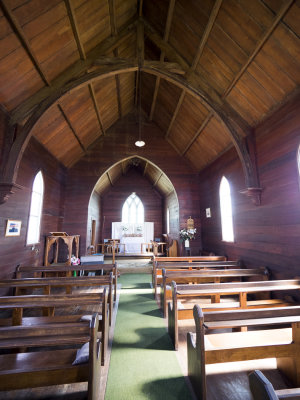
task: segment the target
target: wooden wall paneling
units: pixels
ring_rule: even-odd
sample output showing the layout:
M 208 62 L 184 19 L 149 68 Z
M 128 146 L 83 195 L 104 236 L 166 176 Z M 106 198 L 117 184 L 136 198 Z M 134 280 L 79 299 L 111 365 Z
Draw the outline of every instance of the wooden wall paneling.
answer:
M 66 175 L 66 170 L 32 137 L 22 159 L 17 183 L 24 187 L 23 189 L 15 192 L 1 207 L 0 227 L 1 232 L 0 243 L 0 252 L 1 256 L 0 265 L 0 275 L 1 279 L 13 277 L 17 264 L 40 265 L 43 263 L 45 237 L 52 231 L 61 231 L 63 227 L 64 207 L 64 191 Z M 28 219 L 32 186 L 34 177 L 41 168 L 45 186 L 40 241 L 35 247 L 36 251 L 32 251 L 30 246 L 26 246 L 26 240 Z M 4 237 L 7 218 L 22 220 L 21 235 L 17 237 Z
M 298 96 L 280 109 L 256 128 L 256 142 L 258 165 L 261 186 L 263 187 L 262 202 L 261 207 L 256 207 L 244 198 L 239 192 L 243 184 L 243 179 L 238 159 L 233 148 L 200 174 L 202 230 L 202 238 L 204 248 L 226 253 L 231 258 L 235 257 L 243 259 L 250 266 L 259 266 L 264 265 L 270 267 L 274 278 L 289 278 L 297 276 L 299 267 L 298 265 L 299 253 L 298 239 L 300 231 L 300 201 L 299 178 L 296 159 L 299 146 L 299 129 L 300 123 L 299 110 L 300 100 Z M 219 181 L 224 174 L 232 185 L 233 209 L 235 240 L 233 244 L 221 242 L 221 231 L 218 199 Z M 212 218 L 205 219 L 205 207 L 211 207 Z

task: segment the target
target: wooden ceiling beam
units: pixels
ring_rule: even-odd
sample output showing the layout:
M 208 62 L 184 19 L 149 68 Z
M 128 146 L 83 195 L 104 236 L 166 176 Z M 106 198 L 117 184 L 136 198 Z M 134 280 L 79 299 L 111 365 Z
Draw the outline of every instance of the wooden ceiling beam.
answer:
M 159 181 L 163 175 L 163 172 L 161 172 L 159 176 L 153 184 L 153 189 L 156 185 L 157 187 L 157 185 Z
M 114 186 L 110 175 L 108 171 L 107 173 L 107 176 L 109 180 L 111 186 L 113 187 Z
M 116 13 L 116 11 L 115 0 L 110 0 L 108 1 L 109 5 L 109 11 L 110 19 L 111 33 L 114 38 L 117 34 Z M 118 75 L 115 75 L 116 88 L 116 92 L 118 107 L 118 112 L 119 118 L 122 118 L 122 111 L 121 96 L 120 83 L 120 79 Z M 118 50 L 116 47 L 113 52 L 115 57 L 118 57 Z
M 222 3 L 222 0 L 216 0 L 214 4 L 213 8 L 210 14 L 209 19 L 204 32 L 203 34 L 193 61 L 191 66 L 191 70 L 194 71 L 195 70 L 201 56 L 204 48 L 206 44 L 210 33 L 212 29 Z
M 93 83 L 90 83 L 88 86 L 90 94 L 94 107 L 94 108 L 97 118 L 101 133 L 104 135 L 105 135 L 105 131 L 103 125 L 101 116 L 99 110 L 99 108 L 95 93 L 93 85 Z
M 164 50 L 168 59 L 173 60 L 180 65 L 182 69 L 186 71 L 186 75 L 185 84 L 180 84 L 181 88 L 188 90 L 192 96 L 195 89 L 202 94 L 200 97 L 211 109 L 217 113 L 221 113 L 224 117 L 225 111 L 231 120 L 232 118 L 236 124 L 246 135 L 251 133 L 251 129 L 249 125 L 225 100 L 221 98 L 215 90 L 207 84 L 197 72 L 190 71 L 190 67 L 186 61 L 179 55 L 173 47 L 163 41 L 159 34 L 148 22 L 144 20 L 145 29 L 145 33 L 156 46 L 162 50 Z M 166 71 L 163 77 L 168 81 L 168 72 Z M 174 74 L 170 80 L 170 81 L 174 82 Z M 199 93 L 195 96 L 199 99 Z M 193 90 L 189 89 L 193 88 Z
M 143 176 L 145 176 L 148 165 L 148 162 L 146 161 L 143 173 Z
M 178 100 L 176 108 L 174 112 L 171 120 L 166 133 L 165 138 L 167 139 L 169 135 L 171 130 L 179 111 L 185 96 L 185 90 L 182 90 L 179 100 Z
M 10 116 L 11 114 L 10 124 L 21 123 L 27 117 L 45 100 L 60 88 L 76 77 L 87 71 L 92 67 L 99 56 L 106 54 L 112 51 L 117 47 L 125 40 L 131 36 L 135 29 L 136 25 L 136 19 L 130 21 L 130 23 L 123 28 L 116 37 L 110 37 L 106 39 L 92 50 L 86 55 L 86 60 L 79 60 L 77 61 L 58 76 L 51 82 L 51 87 L 45 87 L 41 89 L 36 93 L 27 99 L 13 110 L 11 111 Z
M 163 41 L 168 42 L 171 25 L 171 24 L 173 17 L 175 5 L 175 0 L 170 0 L 169 3 L 168 11 L 167 16 L 165 29 Z M 159 86 L 160 84 L 160 77 L 158 76 L 156 77 L 155 86 L 149 117 L 150 122 L 153 118 L 154 112 L 156 104 Z M 162 62 L 164 61 L 165 55 L 164 51 L 161 51 L 160 60 Z
M 41 78 L 47 86 L 50 86 L 51 84 L 42 68 L 40 63 L 37 58 L 32 48 L 30 43 L 17 19 L 16 19 L 7 3 L 7 0 L 0 0 L 0 6 L 2 10 L 4 15 L 13 31 L 16 35 L 25 51 L 39 74 Z
M 67 10 L 69 18 L 73 33 L 81 59 L 84 60 L 86 59 L 86 56 L 83 44 L 80 37 L 78 25 L 74 7 L 71 0 L 64 0 Z
M 77 45 L 78 51 L 82 60 L 86 60 L 86 55 L 82 41 L 80 37 L 80 36 L 76 15 L 75 10 L 71 0 L 64 0 L 67 10 L 74 37 Z M 105 134 L 97 102 L 92 82 L 91 84 L 88 85 L 89 91 L 94 107 L 94 108 L 100 129 L 101 133 Z
M 271 35 L 277 27 L 280 22 L 284 17 L 294 2 L 296 0 L 286 0 L 283 4 L 281 8 L 275 18 L 272 24 L 260 40 L 250 56 L 246 62 L 242 67 L 222 96 L 222 98 L 226 98 L 249 66 L 252 62 L 258 53 L 267 41 Z
M 79 138 L 71 122 L 60 104 L 57 104 L 58 108 L 63 116 L 73 134 L 84 153 L 86 153 L 86 150 Z
M 190 141 L 184 150 L 181 154 L 183 157 L 192 145 L 197 139 L 200 135 L 203 130 L 207 125 L 213 116 L 213 113 L 211 112 L 209 112 L 207 116 L 203 122 L 202 123 L 200 127 L 197 131 L 196 133 Z

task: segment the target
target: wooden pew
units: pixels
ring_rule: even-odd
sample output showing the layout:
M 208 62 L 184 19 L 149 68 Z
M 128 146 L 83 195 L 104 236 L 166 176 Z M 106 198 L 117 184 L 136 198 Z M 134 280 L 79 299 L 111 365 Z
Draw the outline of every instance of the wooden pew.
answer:
M 249 374 L 249 384 L 252 395 L 255 400 L 278 400 L 289 399 L 291 400 L 300 399 L 300 388 L 285 389 L 275 390 L 272 384 L 265 376 L 261 371 L 256 370 Z
M 83 318 L 89 319 L 89 316 L 83 316 L 83 312 L 79 315 L 54 315 L 55 308 L 62 308 L 78 306 L 97 306 L 100 315 L 99 330 L 102 336 L 101 341 L 102 364 L 104 365 L 108 345 L 109 323 L 108 295 L 105 287 L 101 293 L 91 293 L 71 295 L 55 295 L 57 296 L 48 295 L 4 296 L 0 297 L 0 310 L 12 310 L 12 318 L 0 318 L 0 325 L 5 326 L 10 325 L 15 326 L 19 325 L 26 326 L 37 326 L 41 324 L 53 324 L 61 322 L 69 322 L 71 323 L 78 322 Z M 23 317 L 23 309 L 43 309 L 43 316 L 29 317 Z
M 88 382 L 88 400 L 99 400 L 101 391 L 100 383 L 101 367 L 101 349 L 100 344 L 97 340 L 97 335 L 99 322 L 98 315 L 94 314 L 90 323 L 82 322 L 79 324 L 67 324 L 44 325 L 31 327 L 17 326 L 19 327 L 0 328 L 0 348 L 9 348 L 14 345 L 23 346 L 27 348 L 43 346 L 51 347 L 55 345 L 55 349 L 33 351 L 29 351 L 25 353 L 13 353 L 0 355 L 0 390 L 5 391 L 54 385 L 67 384 L 79 382 Z M 83 364 L 71 365 L 75 359 L 78 345 L 89 341 L 89 360 Z M 56 349 L 59 345 L 68 345 L 68 349 Z
M 113 294 L 112 296 L 113 288 L 113 279 L 112 272 L 108 275 L 103 276 L 99 276 L 65 277 L 39 278 L 21 278 L 1 280 L 0 283 L 0 288 L 15 288 L 15 295 L 23 294 L 24 291 L 28 291 L 28 289 L 43 288 L 45 295 L 51 295 L 51 288 L 58 287 L 65 288 L 67 294 L 72 294 L 72 287 L 100 287 L 107 286 L 108 290 L 109 316 L 109 324 L 111 325 L 112 320 L 113 306 Z
M 152 283 L 154 290 L 154 295 L 157 299 L 157 288 L 162 282 L 162 269 L 174 270 L 187 269 L 191 270 L 194 269 L 202 269 L 217 268 L 221 269 L 232 268 L 241 268 L 241 261 L 228 261 L 223 257 L 219 256 L 219 257 L 213 256 L 215 257 L 206 256 L 208 257 L 201 256 L 197 257 L 171 257 L 157 258 L 153 260 L 152 279 Z M 219 258 L 219 260 L 214 260 L 210 258 Z M 172 261 L 173 259 L 177 259 L 176 261 Z M 222 257 L 225 260 L 221 260 Z
M 206 400 L 206 365 L 210 364 L 271 358 L 276 358 L 278 367 L 298 386 L 300 382 L 300 362 L 299 358 L 300 342 L 300 306 L 254 310 L 238 310 L 234 312 L 203 312 L 199 305 L 195 305 L 193 310 L 196 329 L 196 334 L 188 332 L 187 339 L 188 365 L 188 374 L 198 399 Z M 251 331 L 209 334 L 205 334 L 205 329 L 212 329 L 235 328 L 241 326 L 249 326 L 257 328 Z M 261 329 L 265 327 L 270 329 Z
M 296 279 L 290 280 L 260 281 L 223 283 L 217 284 L 211 283 L 195 285 L 177 285 L 173 280 L 172 285 L 172 302 L 168 302 L 168 331 L 174 345 L 176 351 L 178 348 L 178 320 L 189 319 L 193 319 L 193 310 L 194 302 L 200 303 L 202 298 L 211 297 L 211 303 L 206 303 L 202 302 L 201 307 L 206 311 L 218 310 L 235 310 L 239 308 L 244 309 L 270 307 L 278 307 L 291 304 L 291 303 L 281 299 L 248 300 L 248 294 L 259 294 L 264 293 L 269 294 L 276 291 L 300 290 L 300 280 Z M 221 296 L 229 296 L 238 296 L 238 301 L 221 302 Z M 177 302 L 183 300 L 188 300 L 185 308 L 180 309 Z
M 118 271 L 117 266 L 117 262 L 112 264 L 107 264 L 85 265 L 73 265 L 69 266 L 65 265 L 45 266 L 38 266 L 40 267 L 22 265 L 18 265 L 16 269 L 15 276 L 17 278 L 21 278 L 29 275 L 33 275 L 33 277 L 45 277 L 51 275 L 54 273 L 65 274 L 66 277 L 72 277 L 73 272 L 80 272 L 80 273 L 105 271 L 108 275 L 111 271 L 113 275 L 114 289 L 114 301 L 116 301 L 117 285 Z
M 173 280 L 176 284 L 201 283 L 218 283 L 232 281 L 240 281 L 243 279 L 256 277 L 256 279 L 267 280 L 269 279 L 269 272 L 267 268 L 263 267 L 255 269 L 236 269 L 214 270 L 179 270 L 177 271 L 162 269 L 162 285 L 160 293 L 160 301 L 164 317 L 167 317 L 167 300 L 171 300 L 172 296 L 170 284 Z

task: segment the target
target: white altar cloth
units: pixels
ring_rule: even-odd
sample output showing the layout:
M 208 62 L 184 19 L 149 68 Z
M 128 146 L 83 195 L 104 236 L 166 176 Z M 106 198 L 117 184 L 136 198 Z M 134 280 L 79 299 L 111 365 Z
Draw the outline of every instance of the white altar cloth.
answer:
M 144 243 L 145 241 L 144 237 L 124 237 L 124 235 L 121 239 L 121 243 L 124 243 L 125 245 L 125 253 L 141 253 L 141 243 Z
M 154 232 L 154 222 L 148 222 L 133 224 L 118 222 L 112 222 L 112 238 L 119 239 L 121 243 L 125 244 L 125 253 L 134 253 L 141 254 L 141 243 L 149 243 L 153 240 Z M 120 251 L 124 253 L 124 246 L 120 246 Z M 140 234 L 143 236 L 125 236 L 129 234 L 130 235 L 136 235 Z M 123 228 L 126 227 L 126 230 Z

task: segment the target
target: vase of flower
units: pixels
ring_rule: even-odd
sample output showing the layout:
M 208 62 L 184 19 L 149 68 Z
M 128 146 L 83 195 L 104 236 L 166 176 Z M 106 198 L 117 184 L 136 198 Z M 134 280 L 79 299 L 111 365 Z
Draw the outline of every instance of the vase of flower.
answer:
M 185 246 L 185 248 L 188 248 L 189 246 L 189 241 L 187 238 L 184 242 Z

